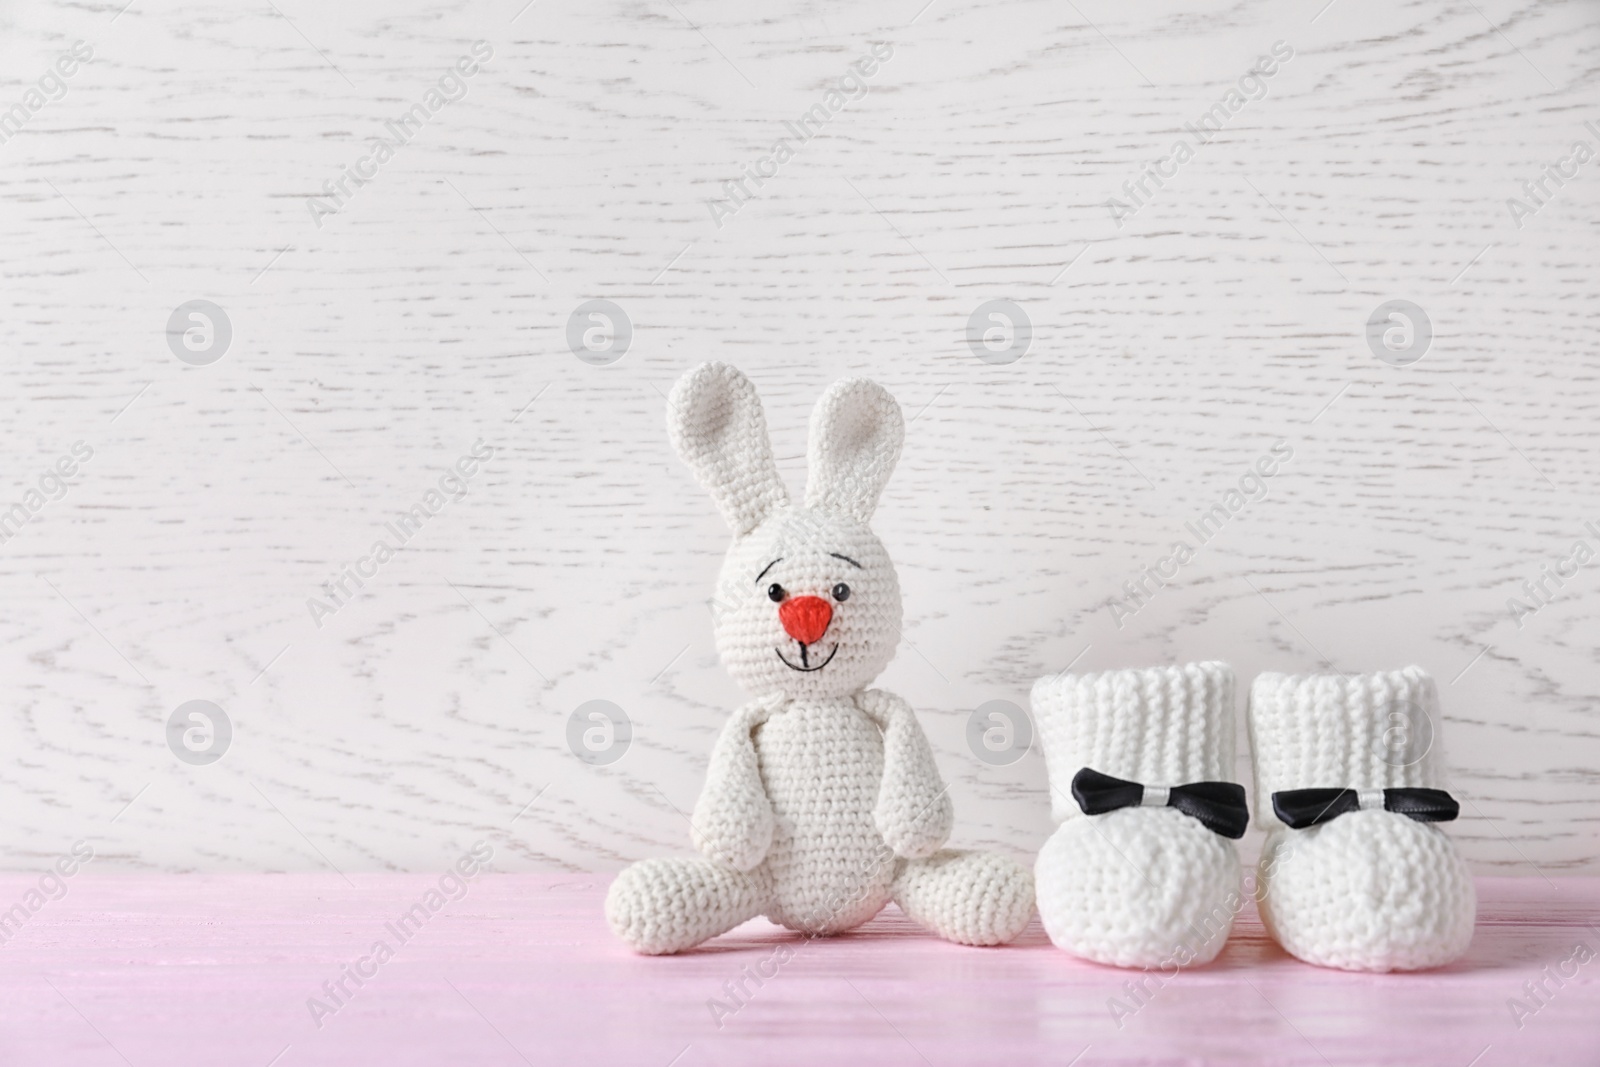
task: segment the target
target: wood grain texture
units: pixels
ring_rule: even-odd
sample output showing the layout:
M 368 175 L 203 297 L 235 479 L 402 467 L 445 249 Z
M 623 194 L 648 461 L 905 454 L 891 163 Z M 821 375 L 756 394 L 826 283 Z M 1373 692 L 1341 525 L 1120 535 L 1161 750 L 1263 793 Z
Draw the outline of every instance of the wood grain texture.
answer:
M 402 941 L 389 926 L 437 884 L 437 875 L 359 874 L 195 875 L 101 874 L 90 869 L 75 876 L 66 897 L 46 905 L 0 952 L 0 1054 L 12 1065 L 273 1063 L 275 1067 L 349 1063 L 497 1065 L 559 1063 L 690 1065 L 857 1063 L 944 1065 L 997 1062 L 1102 1067 L 1188 1063 L 1270 1064 L 1276 1067 L 1494 1067 L 1591 1063 L 1600 1044 L 1600 960 L 1574 949 L 1600 950 L 1600 879 L 1491 878 L 1480 881 L 1480 923 L 1468 955 L 1447 968 L 1414 975 L 1354 974 L 1311 967 L 1285 955 L 1248 911 L 1214 964 L 1153 977 L 1079 961 L 1052 947 L 1036 921 L 1012 946 L 983 950 L 951 945 L 919 930 L 892 907 L 853 935 L 809 942 L 758 919 L 681 957 L 636 957 L 613 938 L 600 915 L 606 876 L 482 873 Z M 29 877 L 0 877 L 0 899 L 10 902 L 36 884 Z M 330 995 L 324 988 L 358 966 L 367 978 Z M 393 953 L 378 963 L 378 941 Z
M 967 748 L 967 716 L 992 698 L 1019 703 L 1044 672 L 1222 657 L 1247 681 L 1261 669 L 1362 671 L 1419 662 L 1439 678 L 1453 785 L 1467 803 L 1453 833 L 1478 871 L 1541 876 L 1600 870 L 1599 565 L 1581 571 L 1519 629 L 1505 603 L 1600 521 L 1600 356 L 1596 349 L 1600 161 L 1590 162 L 1519 228 L 1504 203 L 1600 121 L 1600 18 L 1591 4 L 1372 2 L 1208 5 L 1016 2 L 758 6 L 725 2 L 278 3 L 160 3 L 8 6 L 0 106 L 16 102 L 73 40 L 91 41 L 96 56 L 0 150 L 2 500 L 17 500 L 79 439 L 95 450 L 66 493 L 1 547 L 0 864 L 34 870 L 85 838 L 108 866 L 170 871 L 427 870 L 486 836 L 510 869 L 596 871 L 687 847 L 686 823 L 717 728 L 743 697 L 717 666 L 705 605 L 727 533 L 665 441 L 663 393 L 696 360 L 736 361 L 763 391 L 782 470 L 799 486 L 809 406 L 836 376 L 867 372 L 895 392 L 910 419 L 905 453 L 876 520 L 906 589 L 905 644 L 881 682 L 918 707 L 957 805 L 956 842 L 1030 855 L 1049 833 L 1043 759 L 991 767 Z M 306 603 L 481 437 L 495 457 L 348 605 L 316 627 Z M 482 71 L 320 229 L 306 205 L 480 38 L 495 49 Z M 1145 608 L 1118 627 L 1115 598 L 1279 439 L 1295 457 Z M 895 51 L 853 100 L 720 229 L 706 205 L 877 42 Z M 1295 56 L 1120 229 L 1105 206 L 1278 41 Z M 1435 333 L 1426 359 L 1401 369 L 1376 360 L 1363 334 L 1372 309 L 1393 298 L 1422 305 Z M 163 332 L 174 307 L 200 297 L 225 308 L 234 338 L 222 361 L 198 368 L 174 359 Z M 989 299 L 1015 300 L 1034 324 L 1030 350 L 1010 366 L 981 363 L 963 340 L 969 314 Z M 617 702 L 634 722 L 632 746 L 616 764 L 588 766 L 567 749 L 567 716 L 596 697 Z M 165 745 L 167 715 L 197 697 L 222 705 L 236 733 L 221 762 L 186 766 Z M 623 360 L 592 367 L 567 349 L 567 317 L 594 297 L 620 304 L 636 328 Z

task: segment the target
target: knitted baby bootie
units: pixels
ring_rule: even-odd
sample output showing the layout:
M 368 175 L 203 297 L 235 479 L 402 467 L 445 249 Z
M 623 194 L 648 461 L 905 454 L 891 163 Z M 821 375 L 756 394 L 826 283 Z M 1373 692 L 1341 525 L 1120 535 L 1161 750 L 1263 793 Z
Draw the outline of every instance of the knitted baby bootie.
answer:
M 1231 782 L 1235 749 L 1233 671 L 1221 661 L 1180 666 L 1041 678 L 1031 697 L 1051 784 L 1052 816 L 1059 826 L 1037 857 L 1035 875 L 1038 909 L 1046 931 L 1057 946 L 1083 958 L 1124 967 L 1182 966 L 1208 962 L 1219 953 L 1242 901 L 1239 863 L 1233 840 L 1243 835 L 1248 819 L 1243 787 Z
M 1257 873 L 1256 893 L 1265 927 L 1290 954 L 1313 964 L 1360 971 L 1414 970 L 1441 965 L 1459 957 L 1471 939 L 1475 915 L 1475 887 L 1454 845 L 1436 824 L 1456 818 L 1457 803 L 1443 788 L 1438 699 L 1433 679 L 1418 666 L 1402 670 L 1350 676 L 1262 674 L 1251 685 L 1249 726 L 1255 764 L 1257 821 L 1269 832 Z

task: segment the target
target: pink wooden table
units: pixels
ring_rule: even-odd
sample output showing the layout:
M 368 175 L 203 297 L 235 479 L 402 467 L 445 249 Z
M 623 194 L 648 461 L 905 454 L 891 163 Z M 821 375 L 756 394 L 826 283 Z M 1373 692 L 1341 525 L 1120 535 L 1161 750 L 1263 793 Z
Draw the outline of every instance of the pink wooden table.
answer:
M 606 876 L 482 875 L 401 939 L 392 924 L 438 881 L 410 875 L 147 876 L 98 874 L 89 869 L 70 880 L 66 897 L 45 903 L 0 945 L 0 1064 L 287 1067 L 311 1064 L 462 1065 L 568 1064 L 694 1067 L 703 1064 L 1114 1064 L 1503 1065 L 1600 1063 L 1600 958 L 1564 966 L 1581 942 L 1600 954 L 1600 880 L 1491 879 L 1480 882 L 1479 925 L 1469 956 L 1447 969 L 1415 977 L 1354 975 L 1306 967 L 1275 948 L 1250 912 L 1216 965 L 1182 974 L 1154 991 L 1118 1028 L 1107 1002 L 1137 1003 L 1124 987 L 1134 974 L 1076 961 L 1051 947 L 1036 923 L 1014 947 L 982 950 L 949 946 L 920 933 L 892 909 L 854 936 L 806 944 L 759 920 L 684 957 L 651 959 L 632 955 L 611 938 L 600 915 Z M 343 977 L 345 965 L 370 973 L 339 1005 L 323 988 Z M 22 900 L 37 878 L 0 875 L 0 906 Z M 307 1000 L 315 996 L 333 1012 L 315 1021 Z M 379 940 L 394 951 L 383 963 L 370 954 Z M 713 1019 L 712 1000 L 737 1011 Z M 727 990 L 743 978 L 742 1006 Z M 1530 1010 L 1515 1021 L 1513 998 Z

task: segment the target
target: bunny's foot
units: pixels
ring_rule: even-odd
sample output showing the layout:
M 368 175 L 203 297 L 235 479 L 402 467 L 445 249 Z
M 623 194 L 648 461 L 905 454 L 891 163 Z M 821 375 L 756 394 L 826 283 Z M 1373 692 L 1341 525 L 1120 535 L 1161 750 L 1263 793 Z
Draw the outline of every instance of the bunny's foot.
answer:
M 941 937 L 960 944 L 988 946 L 1009 942 L 1023 930 L 1034 912 L 1033 873 L 1014 861 L 994 853 L 942 850 L 924 859 L 908 860 L 894 882 L 893 899 L 908 916 Z
M 625 868 L 612 883 L 606 899 L 606 915 L 613 932 L 638 952 L 654 955 L 675 953 L 695 946 L 761 914 L 771 897 L 770 876 L 763 865 L 745 873 L 728 865 L 699 857 L 647 859 Z

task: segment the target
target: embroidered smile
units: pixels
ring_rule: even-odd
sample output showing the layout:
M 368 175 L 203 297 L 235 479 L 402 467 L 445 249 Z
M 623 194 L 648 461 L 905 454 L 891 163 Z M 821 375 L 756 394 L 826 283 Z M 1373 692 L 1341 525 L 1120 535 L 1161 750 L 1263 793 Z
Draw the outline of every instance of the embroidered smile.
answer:
M 792 670 L 803 672 L 810 672 L 819 670 L 828 665 L 836 653 L 839 647 L 836 642 L 825 659 L 814 666 L 808 665 L 809 651 L 809 646 L 800 644 L 801 664 L 797 665 L 789 661 L 783 654 L 782 649 L 775 649 L 776 654 L 781 661 Z

